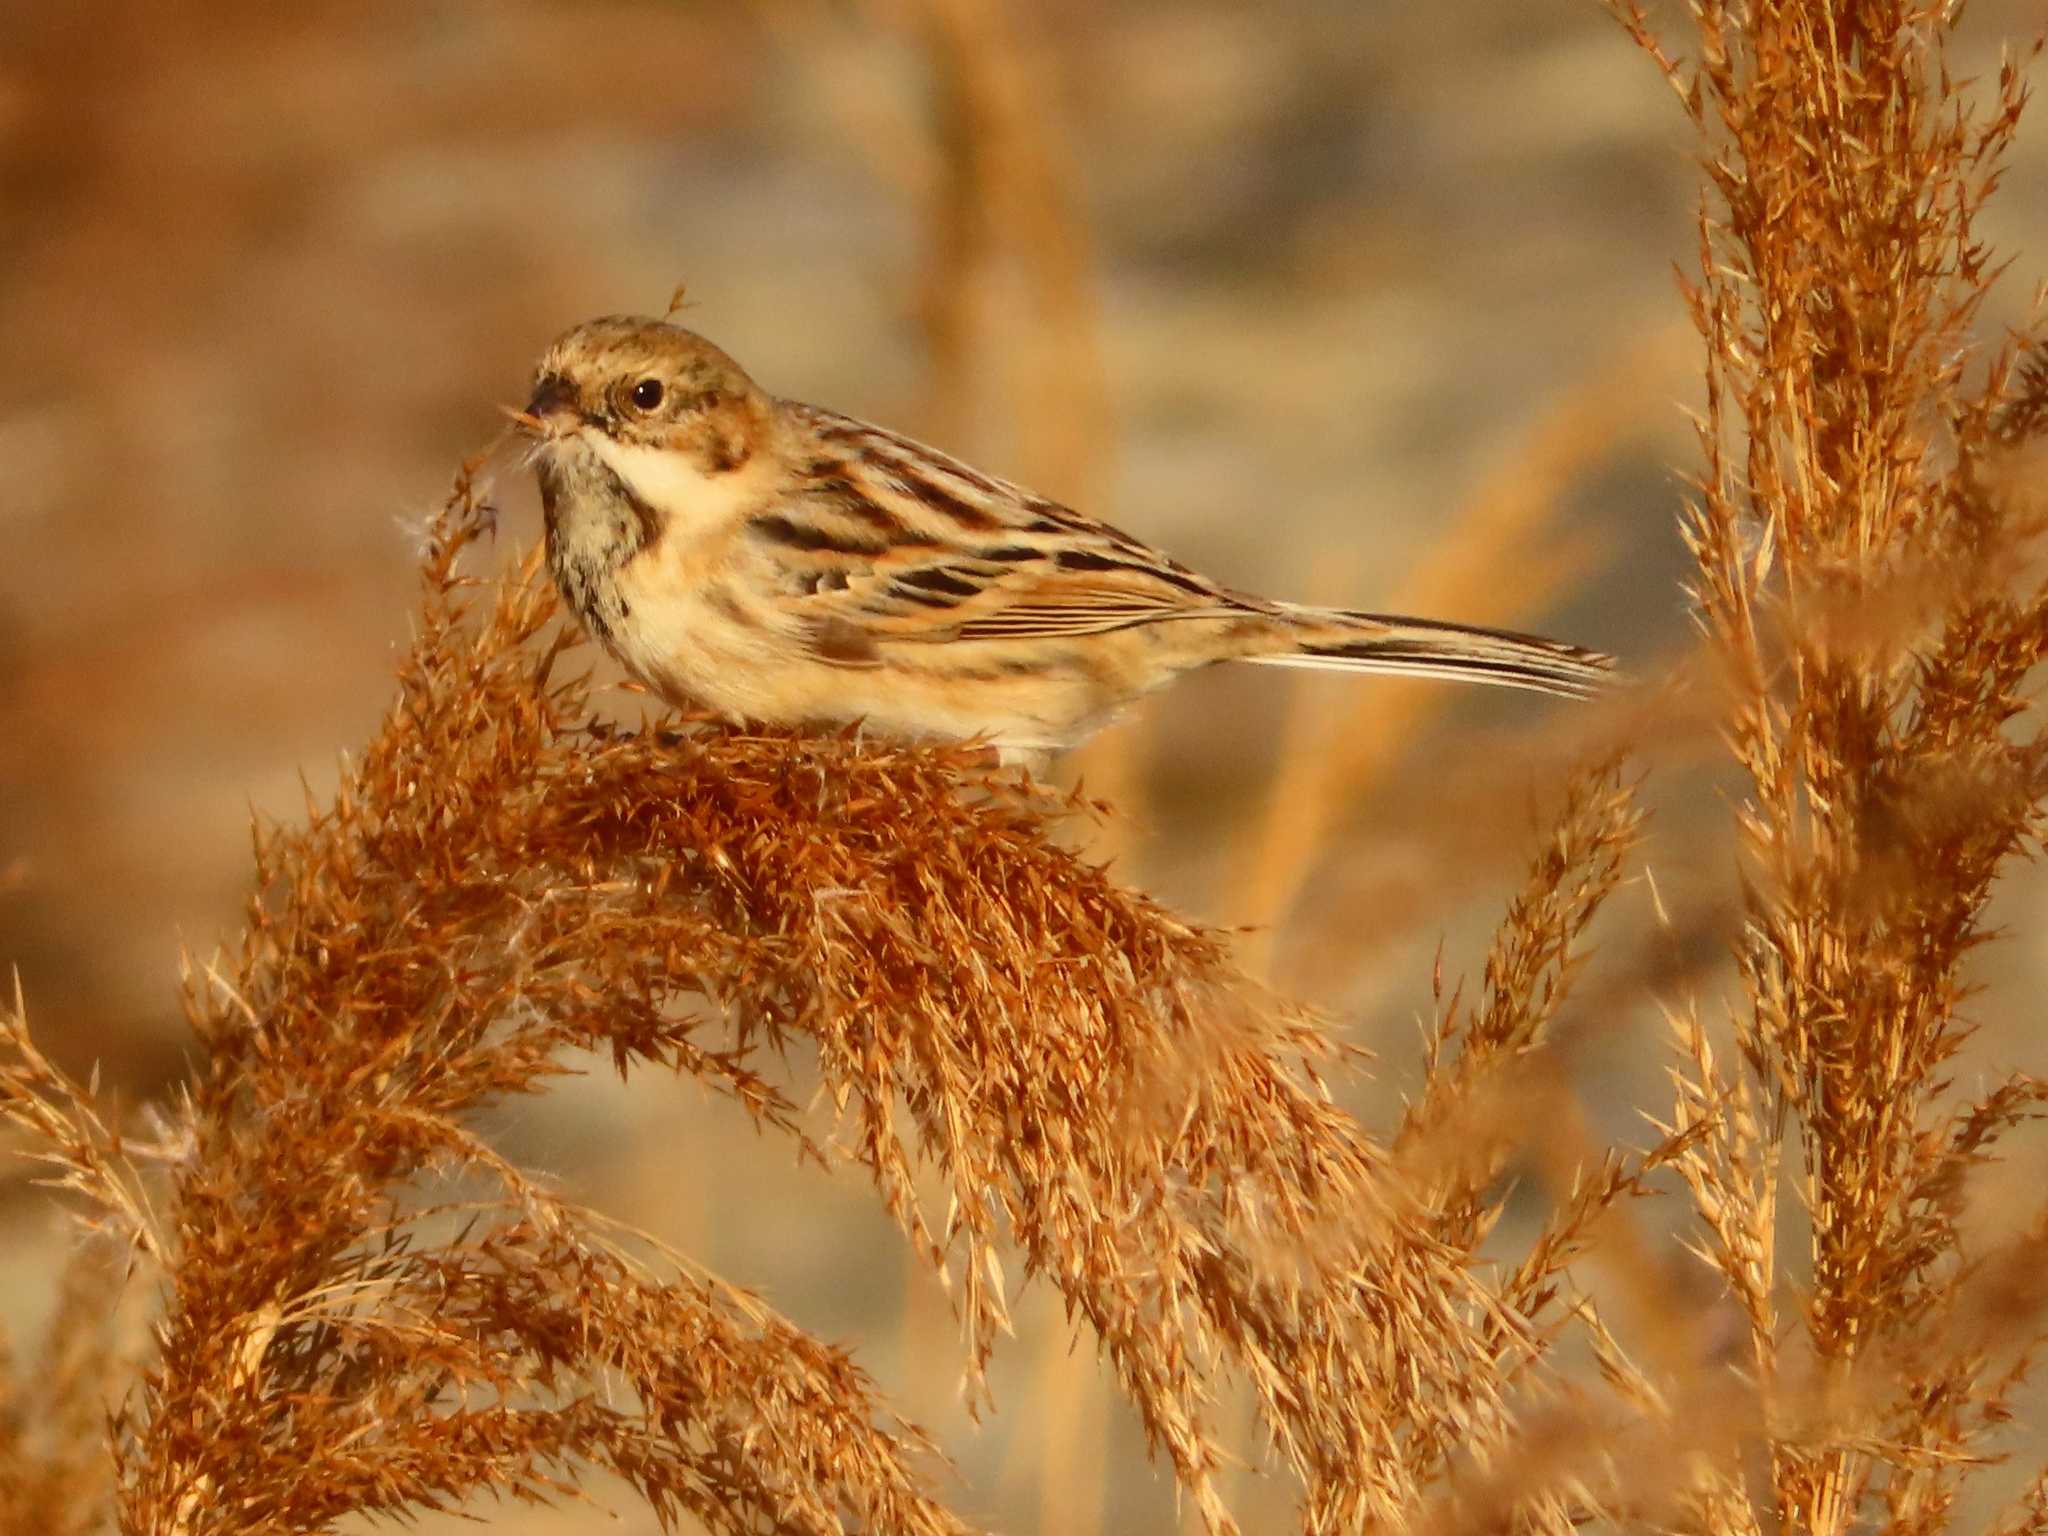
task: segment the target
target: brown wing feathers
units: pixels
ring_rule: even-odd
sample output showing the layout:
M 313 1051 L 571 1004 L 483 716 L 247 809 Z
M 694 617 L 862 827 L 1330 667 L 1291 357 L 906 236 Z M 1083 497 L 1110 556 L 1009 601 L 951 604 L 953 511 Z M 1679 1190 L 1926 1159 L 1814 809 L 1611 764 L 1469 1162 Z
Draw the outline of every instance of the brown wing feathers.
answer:
M 1535 637 L 1463 625 L 1273 603 L 1223 589 L 1121 532 L 881 428 L 809 407 L 796 407 L 823 447 L 801 507 L 757 516 L 750 530 L 805 568 L 797 584 L 821 634 L 839 637 L 822 655 L 863 665 L 877 640 L 988 641 L 1073 637 L 1162 622 L 1257 615 L 1271 619 L 1271 651 L 1244 658 L 1269 664 L 1407 673 L 1582 695 L 1606 682 L 1606 657 Z

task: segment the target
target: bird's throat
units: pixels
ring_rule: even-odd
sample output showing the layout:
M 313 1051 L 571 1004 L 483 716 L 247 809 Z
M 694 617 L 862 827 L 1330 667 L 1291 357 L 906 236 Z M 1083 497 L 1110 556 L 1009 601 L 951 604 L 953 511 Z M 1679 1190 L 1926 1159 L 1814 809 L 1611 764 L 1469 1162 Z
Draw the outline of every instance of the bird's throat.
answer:
M 663 525 L 662 515 L 596 454 L 576 442 L 556 446 L 539 461 L 537 472 L 545 516 L 547 555 L 552 576 L 570 609 L 602 641 L 611 645 L 620 622 L 630 616 L 617 578 L 624 566 L 659 539 Z
M 695 433 L 678 433 L 670 442 L 631 442 L 595 432 L 586 436 L 587 451 L 612 473 L 625 492 L 658 515 L 661 527 L 678 526 L 686 538 L 707 534 L 742 517 L 760 501 L 764 468 L 757 455 L 731 460 L 708 427 Z

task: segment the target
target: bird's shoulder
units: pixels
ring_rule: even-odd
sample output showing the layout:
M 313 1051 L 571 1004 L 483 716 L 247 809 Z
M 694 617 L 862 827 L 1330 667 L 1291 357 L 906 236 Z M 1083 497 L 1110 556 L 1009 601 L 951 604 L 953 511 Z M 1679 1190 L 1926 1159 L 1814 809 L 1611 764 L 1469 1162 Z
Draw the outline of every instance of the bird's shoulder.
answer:
M 1243 613 L 1254 601 L 1229 591 L 1122 531 L 884 427 L 807 405 L 785 402 L 785 418 L 795 429 L 784 442 L 790 471 L 786 495 L 754 520 L 754 535 L 770 545 L 786 611 L 835 643 L 814 647 L 822 659 L 839 661 L 845 636 L 900 640 L 1036 639 L 1090 634 L 1170 619 Z
M 931 533 L 941 548 L 985 544 L 1015 534 L 1011 559 L 1019 559 L 1025 549 L 1039 549 L 1049 555 L 1072 552 L 1071 570 L 1089 571 L 1092 555 L 1114 563 L 1099 567 L 1097 574 L 1151 567 L 1193 578 L 1195 573 L 1136 536 L 1018 483 L 976 467 L 936 447 L 874 423 L 800 402 L 784 401 L 784 409 L 799 426 L 799 484 L 828 501 L 865 501 L 902 518 L 907 527 Z

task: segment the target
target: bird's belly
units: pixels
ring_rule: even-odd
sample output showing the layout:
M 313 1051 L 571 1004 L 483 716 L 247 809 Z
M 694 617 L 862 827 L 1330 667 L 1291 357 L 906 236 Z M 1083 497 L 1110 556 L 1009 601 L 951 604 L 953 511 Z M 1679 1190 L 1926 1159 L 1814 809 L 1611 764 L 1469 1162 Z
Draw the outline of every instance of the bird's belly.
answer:
M 671 539 L 627 562 L 616 574 L 616 598 L 623 615 L 607 639 L 628 670 L 672 701 L 695 701 L 736 722 L 788 725 L 862 723 L 873 734 L 894 739 L 959 740 L 978 737 L 1020 752 L 1057 751 L 1078 743 L 1166 676 L 1146 654 L 1145 638 L 1135 633 L 1091 636 L 1066 645 L 1044 642 L 878 639 L 868 664 L 848 664 L 815 651 L 804 615 L 711 541 L 693 546 Z
M 653 562 L 636 561 L 618 574 L 618 594 L 627 616 L 612 636 L 614 652 L 630 672 L 674 702 L 692 701 L 733 719 L 777 723 L 789 718 L 792 665 L 799 658 L 787 637 L 713 586 L 699 581 L 678 580 L 675 573 L 646 568 Z
M 1002 658 L 975 656 L 976 646 L 883 642 L 881 666 L 848 666 L 821 659 L 804 647 L 799 635 L 758 621 L 715 590 L 657 596 L 626 580 L 621 593 L 632 614 L 615 636 L 615 649 L 626 668 L 672 701 L 695 701 L 732 720 L 777 725 L 843 724 L 858 721 L 876 736 L 909 740 L 962 740 L 981 737 L 1000 747 L 1032 752 L 1060 750 L 1076 743 L 1108 720 L 1124 696 L 1086 668 L 1017 668 Z

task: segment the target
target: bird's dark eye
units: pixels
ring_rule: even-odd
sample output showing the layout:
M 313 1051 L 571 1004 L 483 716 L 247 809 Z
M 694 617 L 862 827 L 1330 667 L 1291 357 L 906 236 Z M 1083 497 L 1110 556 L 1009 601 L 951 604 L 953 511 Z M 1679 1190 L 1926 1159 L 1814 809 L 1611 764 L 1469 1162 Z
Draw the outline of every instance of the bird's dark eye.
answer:
M 630 393 L 630 398 L 634 406 L 643 411 L 651 411 L 659 407 L 664 397 L 664 388 L 660 380 L 650 377 L 641 379 L 633 387 Z

